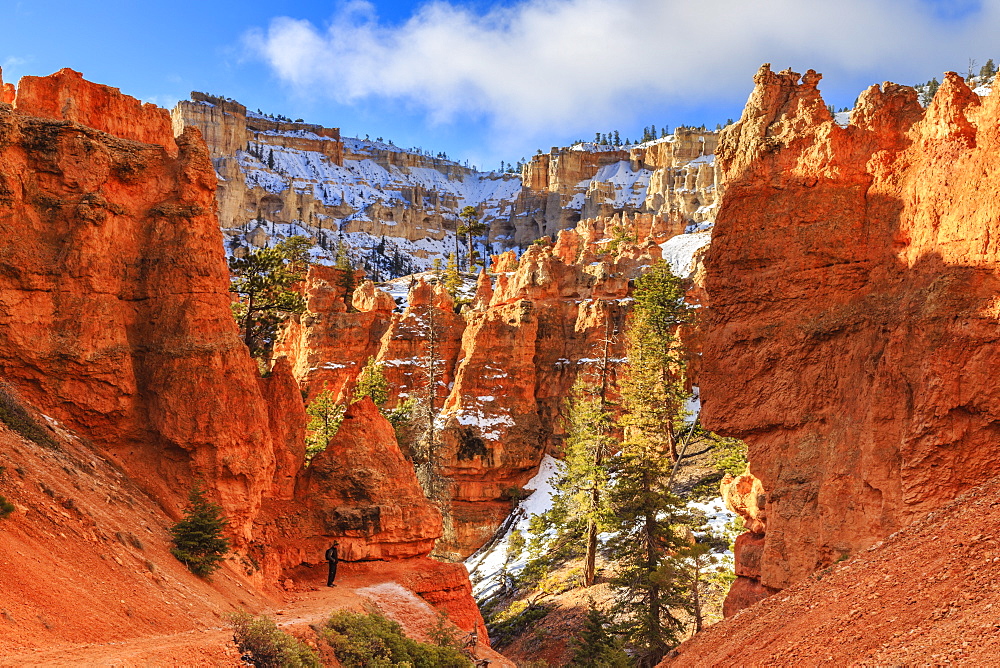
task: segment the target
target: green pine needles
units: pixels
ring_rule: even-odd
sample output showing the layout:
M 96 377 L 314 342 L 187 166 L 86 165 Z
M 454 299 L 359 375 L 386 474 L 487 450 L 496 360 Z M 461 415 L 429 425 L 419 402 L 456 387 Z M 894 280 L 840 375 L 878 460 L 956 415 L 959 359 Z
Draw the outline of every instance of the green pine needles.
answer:
M 189 494 L 189 506 L 183 519 L 171 528 L 173 547 L 170 552 L 194 574 L 207 579 L 218 569 L 229 550 L 229 543 L 224 533 L 227 523 L 222 513 L 222 508 L 207 499 L 201 485 L 196 483 Z

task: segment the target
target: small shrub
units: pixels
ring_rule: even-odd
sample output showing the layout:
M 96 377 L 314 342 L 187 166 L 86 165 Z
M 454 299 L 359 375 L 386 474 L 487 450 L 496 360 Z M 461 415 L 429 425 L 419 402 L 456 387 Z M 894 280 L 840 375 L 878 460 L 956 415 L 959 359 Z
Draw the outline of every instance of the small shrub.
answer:
M 172 554 L 197 576 L 207 578 L 221 566 L 221 562 L 229 550 L 228 540 L 222 535 L 227 523 L 220 507 L 207 500 L 199 484 L 195 484 L 189 495 L 189 505 L 185 518 L 171 528 L 174 546 L 171 550 Z
M 7 500 L 4 496 L 0 495 L 0 519 L 4 519 L 14 512 L 15 506 Z
M 469 668 L 473 663 L 456 648 L 418 642 L 405 636 L 400 625 L 376 613 L 361 614 L 344 611 L 334 614 L 323 628 L 322 637 L 332 648 L 339 662 L 346 668 L 402 668 L 406 666 L 413 668 Z
M 34 419 L 20 403 L 13 389 L 4 383 L 0 383 L 0 420 L 14 431 L 39 445 L 50 448 L 57 449 L 58 445 L 45 429 Z
M 519 600 L 514 602 L 505 610 L 487 620 L 491 641 L 494 647 L 502 647 L 509 644 L 547 615 L 555 608 L 551 605 L 532 604 L 525 600 Z
M 310 647 L 293 636 L 279 629 L 273 620 L 265 616 L 256 617 L 245 612 L 241 612 L 231 615 L 231 622 L 234 628 L 234 640 L 244 660 L 259 668 L 320 668 L 322 664 L 316 652 Z

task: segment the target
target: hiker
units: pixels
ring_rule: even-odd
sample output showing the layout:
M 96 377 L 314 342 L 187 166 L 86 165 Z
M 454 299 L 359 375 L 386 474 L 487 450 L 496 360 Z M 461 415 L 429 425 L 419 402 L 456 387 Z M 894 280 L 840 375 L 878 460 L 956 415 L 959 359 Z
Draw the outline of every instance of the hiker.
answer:
M 334 582 L 336 575 L 339 558 L 338 553 L 338 548 L 339 542 L 334 541 L 330 548 L 324 553 L 329 566 L 327 587 L 331 587 L 336 586 Z

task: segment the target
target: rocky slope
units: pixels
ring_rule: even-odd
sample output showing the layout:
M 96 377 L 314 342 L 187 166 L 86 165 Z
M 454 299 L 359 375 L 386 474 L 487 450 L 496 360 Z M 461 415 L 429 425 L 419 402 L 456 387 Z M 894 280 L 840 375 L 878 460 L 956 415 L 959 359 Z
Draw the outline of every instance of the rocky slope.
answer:
M 322 562 L 322 549 L 335 537 L 343 541 L 346 559 L 409 564 L 425 573 L 417 591 L 468 629 L 482 625 L 464 569 L 425 559 L 441 530 L 440 515 L 426 499 L 384 419 L 369 405 L 357 404 L 343 433 L 344 447 L 330 449 L 309 469 L 304 469 L 304 407 L 289 366 L 279 363 L 262 379 L 240 340 L 230 312 L 229 279 L 215 207 L 216 175 L 198 129 L 188 128 L 175 138 L 168 113 L 64 70 L 50 77 L 23 77 L 11 104 L 0 104 L 0 372 L 16 393 L 83 443 L 87 452 L 122 473 L 108 500 L 146 494 L 145 506 L 158 514 L 153 538 L 164 553 L 163 526 L 179 516 L 192 481 L 199 480 L 225 510 L 246 583 L 268 592 L 295 567 Z M 23 491 L 4 489 L 21 508 L 9 521 L 24 529 L 35 549 L 59 554 L 60 533 L 43 528 L 47 518 L 31 511 L 29 485 Z M 77 588 L 57 601 L 42 588 L 31 593 L 38 604 L 57 611 L 83 605 Z M 7 552 L 6 556 L 27 582 L 34 571 Z M 0 454 L 13 463 L 18 451 L 7 442 Z M 82 534 L 101 540 L 84 517 Z M 72 478 L 81 462 L 67 464 L 63 474 Z M 64 508 L 74 514 L 72 494 Z
M 998 568 L 995 526 L 1000 519 L 1000 479 L 994 478 L 842 563 L 821 570 L 740 614 L 710 627 L 678 647 L 660 666 L 766 665 L 771 666 L 864 665 L 995 665 L 998 655 L 1000 587 L 995 576 Z
M 447 484 L 447 499 L 441 502 L 444 513 L 444 534 L 437 544 L 437 554 L 453 559 L 463 559 L 489 539 L 511 509 L 513 493 L 533 475 L 544 453 L 561 453 L 562 428 L 559 418 L 563 400 L 579 374 L 598 382 L 604 377 L 604 357 L 608 357 L 607 380 L 611 388 L 622 356 L 620 333 L 627 310 L 629 282 L 653 261 L 665 255 L 689 267 L 677 259 L 708 240 L 704 234 L 679 235 L 685 226 L 657 216 L 641 215 L 582 221 L 575 229 L 561 231 L 555 244 L 532 244 L 519 260 L 512 251 L 496 257 L 490 273 L 481 273 L 475 298 L 458 315 L 444 287 L 428 276 L 414 279 L 405 310 L 393 313 L 391 298 L 369 282 L 359 287 L 352 298 L 357 312 L 347 312 L 337 269 L 313 266 L 306 281 L 307 311 L 291 320 L 274 354 L 287 357 L 299 383 L 310 397 L 325 387 L 348 399 L 357 375 L 369 356 L 380 362 L 395 396 L 389 405 L 410 396 L 427 399 L 428 333 L 433 326 L 436 337 L 436 457 Z M 634 244 L 615 241 L 626 236 L 640 240 Z M 695 240 L 691 248 L 677 242 Z
M 1000 350 L 997 345 L 998 173 L 1000 94 L 980 98 L 956 75 L 949 72 L 928 109 L 922 109 L 912 88 L 886 83 L 863 92 L 845 127 L 833 121 L 817 89 L 819 74 L 774 73 L 765 65 L 740 121 L 723 132 L 717 155 L 726 189 L 706 261 L 705 287 L 710 304 L 701 382 L 706 427 L 747 441 L 754 481 L 742 480 L 743 505 L 754 509 L 756 535 L 743 539 L 740 555 L 744 577 L 735 589 L 749 602 L 774 588 L 785 588 L 843 557 L 853 555 L 973 487 L 1000 461 L 997 445 L 998 404 L 994 376 Z
M 712 218 L 719 190 L 712 156 L 718 133 L 683 129 L 661 140 L 619 150 L 584 143 L 533 157 L 522 175 L 479 171 L 417 149 L 405 150 L 388 143 L 341 137 L 338 129 L 274 119 L 250 111 L 234 100 L 193 93 L 190 101 L 181 101 L 171 114 L 176 132 L 190 125 L 199 128 L 206 139 L 219 180 L 220 218 L 229 251 L 237 254 L 291 234 L 304 234 L 314 239 L 316 259 L 328 262 L 339 242 L 348 245 L 357 264 L 378 280 L 430 268 L 434 259 L 444 258 L 455 249 L 454 232 L 458 214 L 465 205 L 476 206 L 489 229 L 483 240 L 492 252 L 525 247 L 542 236 L 552 236 L 582 219 L 640 212 L 656 214 L 696 224 Z

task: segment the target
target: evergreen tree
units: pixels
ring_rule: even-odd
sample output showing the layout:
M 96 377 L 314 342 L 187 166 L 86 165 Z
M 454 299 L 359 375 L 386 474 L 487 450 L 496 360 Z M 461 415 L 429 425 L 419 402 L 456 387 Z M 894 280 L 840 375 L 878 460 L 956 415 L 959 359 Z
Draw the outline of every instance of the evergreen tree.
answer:
M 463 233 L 467 235 L 468 252 L 468 263 L 467 268 L 469 272 L 473 271 L 474 263 L 474 238 L 486 231 L 487 226 L 479 221 L 479 214 L 475 207 L 471 206 L 464 207 L 459 215 L 463 223 L 458 229 L 458 233 Z
M 342 239 L 338 238 L 335 266 L 341 270 L 340 285 L 344 292 L 344 301 L 348 312 L 354 312 L 352 301 L 353 294 L 355 287 L 355 270 L 348 250 Z
M 983 81 L 981 82 L 985 83 L 988 78 L 995 76 L 997 69 L 992 58 L 989 58 L 986 62 L 982 67 L 979 74 Z
M 275 166 L 274 154 L 273 150 L 269 150 L 267 162 L 267 165 L 269 169 L 273 170 Z
M 678 555 L 689 543 L 682 527 L 692 521 L 683 501 L 667 488 L 672 462 L 676 457 L 673 424 L 678 417 L 684 400 L 682 369 L 676 343 L 676 327 L 687 320 L 689 312 L 679 278 L 674 277 L 662 260 L 636 281 L 635 304 L 626 329 L 627 363 L 620 386 L 623 413 L 619 423 L 624 431 L 620 454 L 612 462 L 613 483 L 609 490 L 615 534 L 608 547 L 619 563 L 616 583 L 623 591 L 617 614 L 627 621 L 625 631 L 640 666 L 654 666 L 677 639 L 682 626 L 672 611 L 689 605 L 686 585 L 678 574 L 685 568 Z
M 306 305 L 301 294 L 293 289 L 293 285 L 303 278 L 308 264 L 308 257 L 298 240 L 303 237 L 292 237 L 270 249 L 253 249 L 242 258 L 229 258 L 229 266 L 232 277 L 230 291 L 239 295 L 243 298 L 233 306 L 233 312 L 243 332 L 244 341 L 254 356 L 265 355 L 272 344 L 278 325 L 292 313 L 301 313 Z
M 628 668 L 631 664 L 628 656 L 623 649 L 621 641 L 608 631 L 610 621 L 607 615 L 598 608 L 591 599 L 583 628 L 575 644 L 574 656 L 568 665 L 577 668 Z
M 389 386 L 384 374 L 382 364 L 376 363 L 375 358 L 370 356 L 358 377 L 356 386 L 352 396 L 352 402 L 358 401 L 367 396 L 371 398 L 375 405 L 381 408 L 387 401 L 389 397 Z
M 436 420 L 438 410 L 437 398 L 442 370 L 442 365 L 437 318 L 437 307 L 433 304 L 424 305 L 424 328 L 425 350 L 422 362 L 422 370 L 426 381 L 420 402 L 414 407 L 413 412 L 421 416 L 427 427 L 423 446 L 413 459 L 418 478 L 427 497 L 436 502 L 442 501 L 446 491 L 443 478 L 439 470 L 440 464 L 438 450 Z
M 570 398 L 566 405 L 566 423 L 567 431 L 565 456 L 560 465 L 562 470 L 555 487 L 549 519 L 557 528 L 558 533 L 584 537 L 585 550 L 583 583 L 586 588 L 594 584 L 598 532 L 607 522 L 607 496 L 608 478 L 607 461 L 614 448 L 614 442 L 610 435 L 612 424 L 611 416 L 597 388 L 585 384 L 582 378 L 578 378 L 572 389 Z
M 218 569 L 229 550 L 229 543 L 224 533 L 227 523 L 220 506 L 209 501 L 199 483 L 196 483 L 189 493 L 189 505 L 182 520 L 173 526 L 170 531 L 174 547 L 170 552 L 194 574 L 207 579 Z
M 324 388 L 306 408 L 306 413 L 309 418 L 306 427 L 306 460 L 310 461 L 316 454 L 325 450 L 332 438 L 338 430 L 343 418 L 345 407 L 336 403 L 333 392 L 324 384 Z
M 455 254 L 450 254 L 444 273 L 444 284 L 445 288 L 454 301 L 458 299 L 459 290 L 462 286 L 462 279 L 458 267 L 458 263 Z

